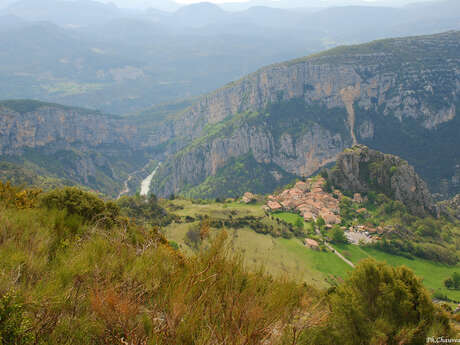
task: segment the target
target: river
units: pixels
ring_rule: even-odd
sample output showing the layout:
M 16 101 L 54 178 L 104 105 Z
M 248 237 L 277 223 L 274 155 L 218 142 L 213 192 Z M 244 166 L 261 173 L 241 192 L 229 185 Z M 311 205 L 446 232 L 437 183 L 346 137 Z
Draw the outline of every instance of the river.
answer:
M 156 168 L 152 171 L 152 173 L 145 178 L 141 183 L 141 186 L 140 195 L 145 196 L 147 196 L 150 190 L 150 188 L 151 182 L 157 171 L 161 165 L 161 163 L 159 163 Z

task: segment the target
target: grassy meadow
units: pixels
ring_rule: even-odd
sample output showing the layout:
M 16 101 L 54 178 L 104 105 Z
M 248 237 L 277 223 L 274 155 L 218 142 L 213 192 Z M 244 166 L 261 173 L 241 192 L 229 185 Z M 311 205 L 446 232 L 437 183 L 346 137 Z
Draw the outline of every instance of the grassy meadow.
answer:
M 460 272 L 460 265 L 450 266 L 418 258 L 413 260 L 400 256 L 393 255 L 371 248 L 361 247 L 353 245 L 339 244 L 341 245 L 334 245 L 335 248 L 356 264 L 362 259 L 373 258 L 379 261 L 383 261 L 393 266 L 399 266 L 403 265 L 412 269 L 419 277 L 423 278 L 423 282 L 426 287 L 433 292 L 438 291 L 446 295 L 451 299 L 460 301 L 460 291 L 447 289 L 443 284 L 444 280 L 451 276 L 455 272 Z
M 231 248 L 236 252 L 243 254 L 245 264 L 252 268 L 262 266 L 270 273 L 280 276 L 286 276 L 320 287 L 326 287 L 333 283 L 342 281 L 352 269 L 332 252 L 311 250 L 305 247 L 299 238 L 276 238 L 269 235 L 259 234 L 248 228 L 235 229 L 227 229 L 231 243 Z M 439 292 L 454 300 L 460 300 L 460 291 L 450 290 L 445 287 L 443 282 L 455 272 L 460 272 L 460 265 L 450 266 L 418 258 L 412 260 L 404 257 L 390 254 L 371 248 L 347 244 L 333 244 L 334 248 L 355 264 L 366 258 L 373 258 L 379 261 L 383 261 L 395 267 L 403 265 L 413 270 L 419 277 L 423 278 L 424 285 L 432 292 Z M 250 215 L 260 217 L 265 216 L 261 204 L 246 204 L 237 202 L 225 203 L 205 203 L 199 204 L 186 200 L 179 199 L 169 203 L 169 211 L 179 206 L 183 208 L 172 212 L 180 216 L 189 216 L 206 215 L 212 218 L 219 218 L 231 214 L 241 216 Z M 164 229 L 165 236 L 170 240 L 178 243 L 181 249 L 190 255 L 195 252 L 186 243 L 186 234 L 189 228 L 194 223 L 188 224 L 172 224 Z M 274 213 L 272 217 L 281 219 L 293 225 L 302 217 L 296 214 L 287 212 Z

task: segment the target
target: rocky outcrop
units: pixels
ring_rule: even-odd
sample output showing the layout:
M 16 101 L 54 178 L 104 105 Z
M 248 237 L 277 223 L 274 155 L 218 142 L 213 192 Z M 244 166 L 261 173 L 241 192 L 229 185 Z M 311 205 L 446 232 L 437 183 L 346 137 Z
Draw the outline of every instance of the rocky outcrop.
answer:
M 24 112 L 14 108 L 14 103 L 0 103 L 0 155 L 14 155 L 21 154 L 26 148 L 33 149 L 49 146 L 53 146 L 59 149 L 71 148 L 77 145 L 95 148 L 104 145 L 122 145 L 134 147 L 137 141 L 137 129 L 127 121 L 120 118 L 82 109 L 61 106 L 53 104 L 39 103 L 32 101 L 22 101 L 31 102 L 34 106 Z
M 439 204 L 440 209 L 442 214 L 448 217 L 453 219 L 460 220 L 460 194 L 459 194 L 452 198 L 452 199 L 441 202 Z
M 378 139 L 406 125 L 414 129 L 414 137 L 425 131 L 435 133 L 443 124 L 451 122 L 456 118 L 460 89 L 460 32 L 450 32 L 438 35 L 395 39 L 374 42 L 366 45 L 339 48 L 306 58 L 267 67 L 202 98 L 181 114 L 164 123 L 150 133 L 148 144 L 153 146 L 173 141 L 172 155 L 158 175 L 153 189 L 161 195 L 180 192 L 187 184 L 196 185 L 212 174 L 230 158 L 252 151 L 258 161 L 272 161 L 286 171 L 302 176 L 310 174 L 325 165 L 334 161 L 343 148 L 361 142 L 387 152 L 404 153 L 398 151 L 401 146 L 393 147 Z M 299 139 L 291 134 L 299 126 L 298 122 L 293 122 L 290 129 L 285 127 L 280 134 L 267 127 L 263 119 L 217 137 L 208 138 L 208 129 L 236 116 L 267 113 L 271 105 L 288 103 L 298 99 L 306 105 L 303 110 L 297 109 L 296 117 L 312 128 Z M 312 107 L 322 107 L 320 115 L 313 119 L 309 117 Z M 408 141 L 408 147 L 415 146 L 420 143 Z M 286 105 L 286 114 L 293 111 Z M 338 130 L 340 126 L 345 126 L 346 131 Z M 184 150 L 178 155 L 173 155 L 178 150 Z
M 437 211 L 430 193 L 426 184 L 416 173 L 413 167 L 409 165 L 406 161 L 396 156 L 379 152 L 362 145 L 356 145 L 340 154 L 337 159 L 336 166 L 328 171 L 328 179 L 333 186 L 343 191 L 351 193 L 368 193 L 372 191 L 385 194 L 392 199 L 400 201 L 407 206 L 408 210 L 416 215 L 423 216 L 430 214 L 436 215 Z
M 122 185 L 122 181 L 126 173 L 136 169 L 136 164 L 144 164 L 143 152 L 138 148 L 142 140 L 139 136 L 137 128 L 126 119 L 103 114 L 93 111 L 28 100 L 17 100 L 0 102 L 0 156 L 2 160 L 24 165 L 33 170 L 38 175 L 64 179 L 67 183 L 84 185 L 109 195 L 117 195 Z

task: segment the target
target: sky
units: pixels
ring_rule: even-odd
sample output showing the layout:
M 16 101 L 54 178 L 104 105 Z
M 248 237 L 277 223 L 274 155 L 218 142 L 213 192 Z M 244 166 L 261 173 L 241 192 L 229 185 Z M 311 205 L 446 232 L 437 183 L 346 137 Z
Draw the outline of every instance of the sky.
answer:
M 154 7 L 155 9 L 155 4 L 160 6 L 156 8 L 161 8 L 165 6 L 169 6 L 166 3 L 174 1 L 181 4 L 189 4 L 203 2 L 211 2 L 216 4 L 231 3 L 237 3 L 235 2 L 243 3 L 250 0 L 96 0 L 103 2 L 112 2 L 121 7 L 143 7 L 141 8 Z M 430 0 L 321 0 L 326 6 L 329 4 L 334 5 L 346 3 L 356 3 L 360 1 L 368 2 L 370 4 L 374 2 L 380 5 L 389 4 L 387 5 L 394 6 L 403 5 L 411 2 L 426 1 Z M 319 0 L 304 0 L 305 6 L 308 6 L 309 2 L 314 3 Z M 285 2 L 289 2 L 289 0 L 280 0 Z M 279 1 L 279 0 L 274 0 L 274 2 Z M 297 3 L 300 1 L 298 0 L 295 2 Z M 269 1 L 271 0 L 264 0 Z
M 237 2 L 246 2 L 250 0 L 175 0 L 175 2 L 187 4 L 196 3 L 206 1 L 206 2 L 210 2 L 218 4 L 218 3 Z M 362 0 L 365 1 L 371 2 L 374 1 L 378 1 L 376 0 Z M 308 4 L 308 0 L 304 1 Z M 326 2 L 329 0 L 322 0 Z M 128 1 L 130 0 L 126 0 Z
M 178 3 L 188 4 L 202 2 L 210 2 L 218 4 L 219 3 L 223 3 L 234 2 L 232 3 L 239 2 L 246 2 L 250 0 L 173 0 Z M 117 2 L 129 4 L 132 0 L 118 0 Z M 376 1 L 383 2 L 386 0 L 363 0 L 362 1 L 372 2 Z M 143 0 L 146 2 L 153 3 L 159 0 Z M 326 4 L 328 1 L 333 2 L 329 0 L 323 0 Z M 308 2 L 308 0 L 305 0 L 306 5 Z M 403 2 L 403 0 L 400 1 Z

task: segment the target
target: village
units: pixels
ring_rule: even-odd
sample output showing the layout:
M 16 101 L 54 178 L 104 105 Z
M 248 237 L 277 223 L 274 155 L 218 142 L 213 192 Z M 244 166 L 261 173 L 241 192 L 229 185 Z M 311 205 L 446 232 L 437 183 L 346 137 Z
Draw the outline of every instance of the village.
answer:
M 320 176 L 316 176 L 305 181 L 299 181 L 291 188 L 285 190 L 277 195 L 269 195 L 264 209 L 268 212 L 272 213 L 281 212 L 292 212 L 301 215 L 306 222 L 316 221 L 321 217 L 324 221 L 326 229 L 331 229 L 334 225 L 339 225 L 342 221 L 340 214 L 340 202 L 344 196 L 339 190 L 334 190 L 330 193 L 326 192 L 323 187 L 326 183 L 325 179 Z M 367 225 L 353 225 L 347 227 L 341 226 L 349 243 L 356 245 L 363 245 L 368 244 L 380 239 L 381 235 L 388 230 L 380 226 L 376 227 L 372 227 Z M 306 238 L 305 243 L 306 246 L 313 249 L 320 247 L 316 240 Z M 355 193 L 353 197 L 353 203 L 362 204 L 366 201 L 359 193 Z M 356 211 L 364 216 L 368 211 L 363 207 Z

